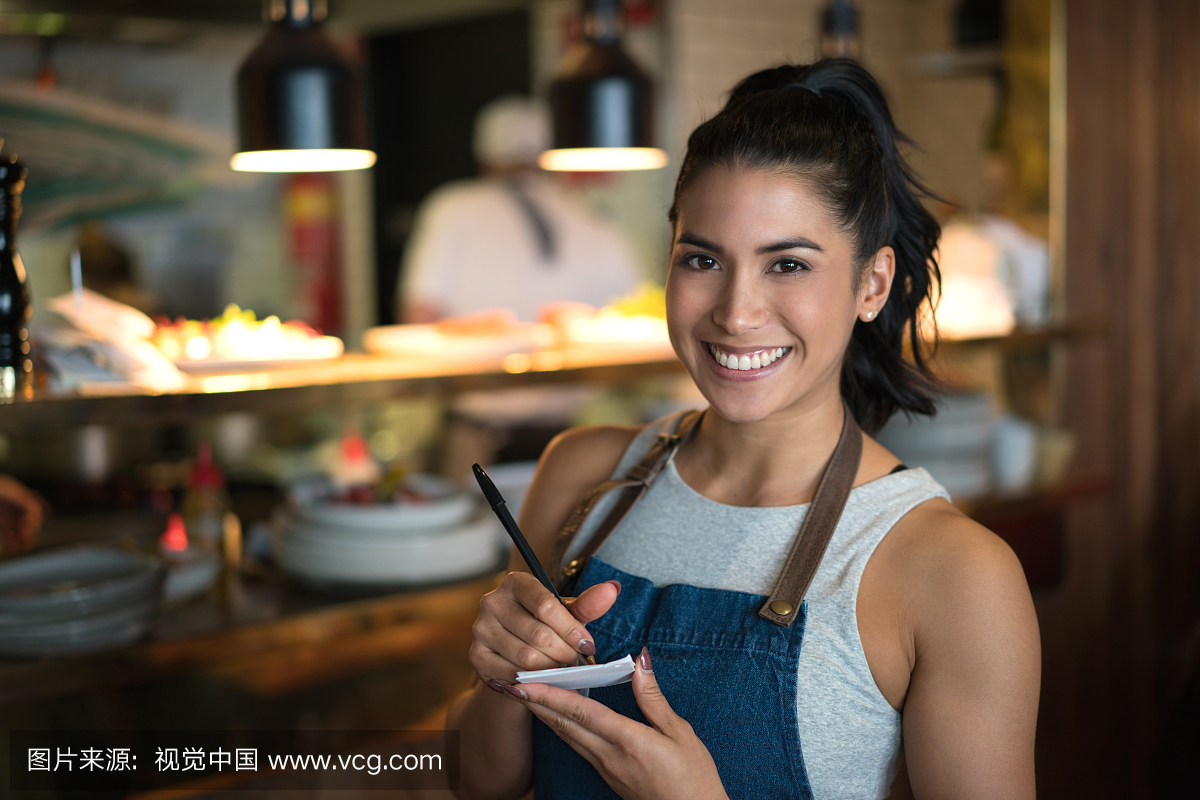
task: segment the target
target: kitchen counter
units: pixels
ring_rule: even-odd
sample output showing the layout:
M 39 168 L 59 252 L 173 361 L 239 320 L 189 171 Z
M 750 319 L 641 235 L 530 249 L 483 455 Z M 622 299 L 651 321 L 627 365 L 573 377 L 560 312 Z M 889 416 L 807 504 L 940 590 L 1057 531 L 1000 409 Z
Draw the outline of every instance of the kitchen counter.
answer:
M 555 383 L 588 382 L 615 385 L 630 383 L 659 375 L 684 372 L 668 343 L 649 345 L 578 345 L 479 359 L 381 356 L 352 353 L 337 359 L 252 371 L 220 372 L 190 375 L 179 391 L 157 392 L 125 383 L 94 385 L 84 392 L 58 393 L 43 391 L 0 408 L 0 433 L 54 431 L 94 424 L 118 426 L 176 424 L 235 411 L 265 413 L 339 407 L 421 395 L 448 395 L 464 391 Z

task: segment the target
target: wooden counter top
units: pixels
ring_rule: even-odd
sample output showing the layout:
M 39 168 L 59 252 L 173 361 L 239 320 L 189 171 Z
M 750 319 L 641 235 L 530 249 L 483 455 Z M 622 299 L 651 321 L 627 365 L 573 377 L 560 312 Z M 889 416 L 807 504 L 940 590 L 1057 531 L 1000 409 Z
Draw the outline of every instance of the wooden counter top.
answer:
M 87 391 L 67 394 L 44 392 L 0 407 L 0 433 L 55 431 L 92 424 L 135 426 L 178 423 L 235 411 L 270 413 L 369 403 L 418 395 L 446 395 L 464 391 L 564 382 L 588 382 L 622 384 L 684 370 L 668 344 L 647 346 L 615 345 L 581 345 L 480 359 L 379 356 L 352 353 L 337 359 L 267 370 L 190 375 L 182 390 L 158 393 L 128 384 L 97 385 Z

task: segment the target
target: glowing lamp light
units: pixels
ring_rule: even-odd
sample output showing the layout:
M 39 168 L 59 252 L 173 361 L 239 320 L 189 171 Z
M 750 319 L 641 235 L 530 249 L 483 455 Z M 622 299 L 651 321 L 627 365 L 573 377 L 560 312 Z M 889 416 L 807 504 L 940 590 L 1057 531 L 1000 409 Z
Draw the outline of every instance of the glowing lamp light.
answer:
M 643 170 L 663 168 L 667 163 L 667 154 L 659 148 L 647 147 L 591 147 L 589 148 L 565 148 L 545 151 L 539 158 L 539 166 L 544 170 L 578 172 Z
M 237 77 L 239 151 L 231 161 L 231 167 L 237 171 L 302 172 L 363 169 L 374 165 L 375 155 L 367 146 L 363 86 L 355 68 L 319 30 L 326 15 L 326 0 L 269 0 L 265 5 L 270 27 L 239 69 Z
M 554 133 L 554 148 L 543 153 L 539 162 L 544 169 L 563 171 L 604 171 L 654 169 L 666 166 L 666 153 L 654 147 L 653 124 L 654 109 L 651 80 L 621 46 L 622 17 L 620 0 L 585 0 L 582 19 L 584 38 L 565 54 L 558 73 L 549 91 Z
M 377 159 L 374 151 L 355 149 L 299 149 L 295 150 L 268 150 L 239 152 L 232 157 L 230 167 L 237 171 L 260 172 L 312 172 L 357 170 L 372 167 Z

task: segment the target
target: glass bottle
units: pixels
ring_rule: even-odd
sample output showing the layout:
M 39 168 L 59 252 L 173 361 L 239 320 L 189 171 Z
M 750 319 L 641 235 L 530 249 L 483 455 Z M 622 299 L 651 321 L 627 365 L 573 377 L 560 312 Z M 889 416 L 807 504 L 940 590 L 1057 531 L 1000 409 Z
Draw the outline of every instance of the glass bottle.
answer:
M 26 393 L 32 388 L 32 369 L 28 332 L 28 323 L 32 311 L 25 270 L 16 248 L 16 231 L 20 210 L 20 199 L 28 170 L 13 157 L 0 158 L 0 402 L 10 402 L 18 396 Z

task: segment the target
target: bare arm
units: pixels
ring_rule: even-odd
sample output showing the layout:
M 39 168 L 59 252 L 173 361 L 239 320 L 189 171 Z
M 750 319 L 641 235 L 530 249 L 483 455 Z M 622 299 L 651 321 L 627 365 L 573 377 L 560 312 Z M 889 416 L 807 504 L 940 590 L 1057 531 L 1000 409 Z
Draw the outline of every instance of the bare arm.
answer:
M 582 594 L 568 612 L 530 574 L 515 551 L 510 559 L 510 574 L 497 590 L 481 599 L 480 617 L 474 625 L 471 663 L 481 681 L 451 704 L 446 728 L 461 730 L 462 771 L 459 797 L 486 799 L 517 798 L 527 791 L 532 782 L 532 714 L 497 688 L 496 682 L 514 682 L 517 669 L 539 669 L 572 662 L 582 640 L 592 640 L 584 625 L 607 610 L 617 597 L 617 589 L 605 583 Z M 540 560 L 546 563 L 555 538 L 573 508 L 594 486 L 607 479 L 637 430 L 625 428 L 604 427 L 571 430 L 557 437 L 545 451 L 521 513 L 520 527 Z
M 0 475 L 0 553 L 6 556 L 20 553 L 30 549 L 34 543 L 45 516 L 44 503 L 39 495 L 17 480 L 5 475 Z
M 904 750 L 913 793 L 920 800 L 983 798 L 990 800 L 1030 800 L 1035 796 L 1034 741 L 1040 685 L 1040 641 L 1035 611 L 1020 563 L 1003 541 L 947 506 L 929 520 L 930 536 L 909 551 L 906 570 L 917 588 L 911 596 L 912 646 L 915 661 L 903 710 Z

